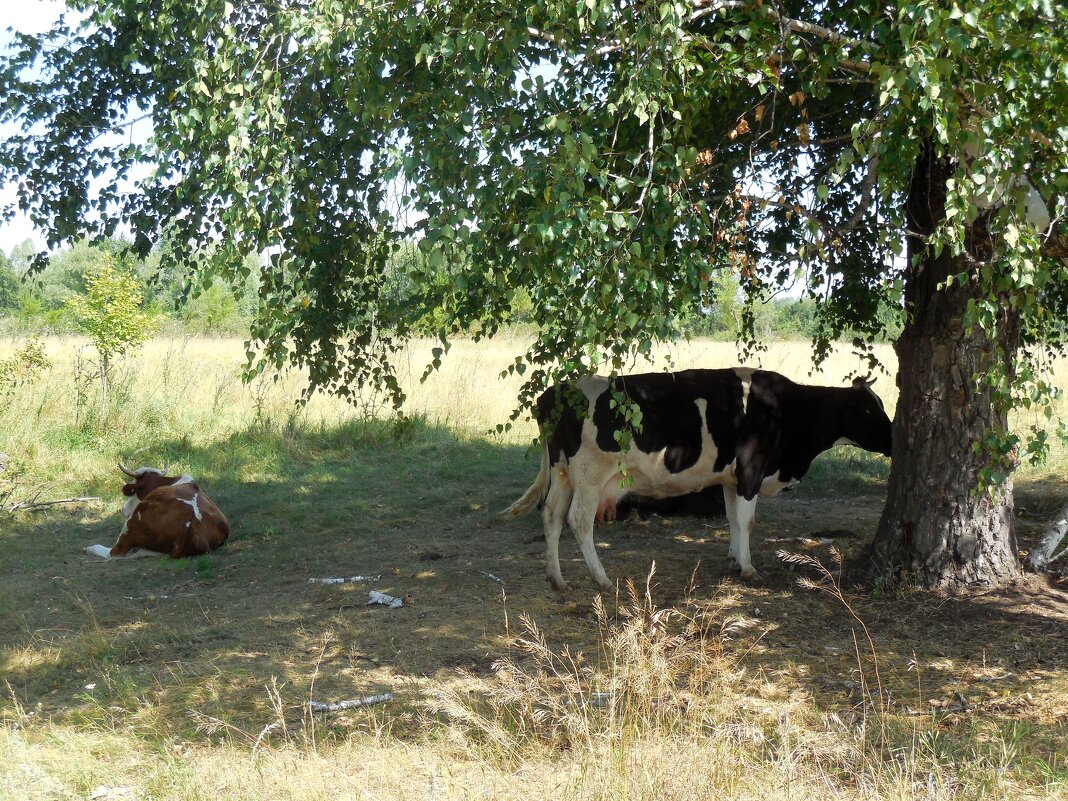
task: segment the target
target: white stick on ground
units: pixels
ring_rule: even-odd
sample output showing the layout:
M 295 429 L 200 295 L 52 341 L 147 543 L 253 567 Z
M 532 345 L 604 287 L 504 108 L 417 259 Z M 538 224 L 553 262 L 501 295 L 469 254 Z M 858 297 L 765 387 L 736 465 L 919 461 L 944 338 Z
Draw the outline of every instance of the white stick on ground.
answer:
M 382 694 L 332 703 L 315 701 L 308 701 L 309 710 L 313 712 L 330 712 L 339 711 L 379 703 L 393 699 L 393 695 L 390 691 Z
M 332 585 L 348 583 L 369 583 L 381 580 L 382 574 L 365 576 L 359 575 L 348 577 L 326 578 L 309 578 L 309 583 L 315 583 Z

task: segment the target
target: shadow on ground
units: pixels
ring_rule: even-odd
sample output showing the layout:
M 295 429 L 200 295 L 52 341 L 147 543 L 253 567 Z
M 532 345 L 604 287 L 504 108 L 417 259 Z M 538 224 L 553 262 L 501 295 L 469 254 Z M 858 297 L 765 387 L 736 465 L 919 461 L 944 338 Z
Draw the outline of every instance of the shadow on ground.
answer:
M 102 563 L 80 553 L 87 544 L 113 542 L 119 526 L 118 476 L 106 484 L 116 496 L 106 507 L 19 518 L 0 534 L 6 553 L 0 572 L 0 670 L 8 686 L 0 708 L 79 724 L 133 723 L 152 736 L 195 738 L 221 731 L 251 739 L 280 713 L 298 719 L 307 700 L 341 700 L 392 690 L 402 711 L 435 683 L 457 681 L 457 667 L 483 674 L 505 653 L 521 611 L 539 622 L 551 643 L 597 652 L 598 632 L 585 567 L 569 534 L 563 544 L 564 572 L 577 589 L 559 597 L 546 584 L 539 516 L 501 523 L 493 515 L 525 491 L 538 467 L 525 448 L 459 438 L 417 420 L 396 426 L 374 422 L 308 431 L 254 428 L 204 449 L 185 441 L 159 442 L 149 452 L 196 476 L 232 521 L 233 535 L 225 548 L 203 559 Z M 820 708 L 847 715 L 858 708 L 857 687 L 866 656 L 856 654 L 857 622 L 839 600 L 797 587 L 798 570 L 775 559 L 777 549 L 805 550 L 829 561 L 829 545 L 796 539 L 830 531 L 847 552 L 862 546 L 877 524 L 882 499 L 867 482 L 847 495 L 820 484 L 816 495 L 801 489 L 759 506 L 753 556 L 767 577 L 759 586 L 740 583 L 728 568 L 725 521 L 692 517 L 635 519 L 608 526 L 597 537 L 609 574 L 644 580 L 655 560 L 654 598 L 663 606 L 717 598 L 725 613 L 757 620 L 756 634 L 738 646 L 753 670 L 773 685 L 813 695 Z M 1033 708 L 1040 688 L 1063 679 L 1068 666 L 1068 592 L 1034 578 L 1013 590 L 950 595 L 908 591 L 850 598 L 874 636 L 885 683 L 899 706 L 916 715 L 968 721 L 981 714 L 1040 721 L 1056 711 Z M 373 588 L 414 602 L 401 610 L 368 605 L 366 584 L 322 585 L 309 579 L 380 574 Z M 1043 735 L 1064 742 L 1064 722 Z

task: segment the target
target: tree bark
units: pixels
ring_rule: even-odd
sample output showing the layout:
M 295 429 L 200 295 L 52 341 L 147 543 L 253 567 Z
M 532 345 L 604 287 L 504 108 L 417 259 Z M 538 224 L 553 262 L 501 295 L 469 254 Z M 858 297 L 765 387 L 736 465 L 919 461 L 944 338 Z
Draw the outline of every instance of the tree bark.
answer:
M 1021 572 L 1014 533 L 1012 481 L 985 490 L 980 488 L 980 470 L 990 466 L 991 455 L 976 447 L 990 429 L 1006 425 L 1005 413 L 996 409 L 991 389 L 973 378 L 988 371 L 994 360 L 1001 359 L 1008 373 L 1021 336 L 1019 321 L 1005 304 L 994 335 L 965 323 L 969 301 L 985 295 L 974 271 L 976 262 L 990 257 L 990 243 L 981 219 L 970 229 L 966 255 L 955 256 L 929 247 L 928 238 L 945 215 L 945 184 L 951 169 L 927 148 L 916 164 L 908 198 L 908 233 L 904 331 L 895 346 L 899 362 L 897 379 L 900 392 L 893 427 L 893 450 L 886 505 L 874 540 L 851 566 L 854 578 L 870 583 L 886 577 L 903 577 L 927 587 L 1002 583 Z M 964 283 L 948 278 L 966 275 Z M 999 465 L 1009 475 L 1012 465 Z

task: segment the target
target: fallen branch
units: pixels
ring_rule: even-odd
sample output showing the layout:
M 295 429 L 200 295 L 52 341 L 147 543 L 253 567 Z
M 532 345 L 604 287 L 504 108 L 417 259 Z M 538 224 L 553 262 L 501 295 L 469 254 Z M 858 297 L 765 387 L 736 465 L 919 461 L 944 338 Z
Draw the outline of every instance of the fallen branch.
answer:
M 1027 557 L 1027 568 L 1032 571 L 1037 572 L 1044 570 L 1055 558 L 1055 551 L 1068 532 L 1068 502 L 1066 502 Z
M 6 509 L 8 512 L 23 511 L 33 511 L 61 504 L 93 502 L 98 502 L 102 500 L 100 497 L 90 496 L 85 497 L 75 497 L 45 501 L 29 500 L 23 501 L 9 505 Z
M 382 579 L 382 574 L 364 576 L 360 575 L 347 577 L 309 578 L 309 583 L 314 583 L 331 585 L 349 583 L 370 583 L 378 581 Z
M 394 696 L 390 691 L 382 694 L 332 703 L 315 701 L 308 701 L 308 707 L 311 712 L 331 712 L 338 711 L 370 705 L 392 700 Z

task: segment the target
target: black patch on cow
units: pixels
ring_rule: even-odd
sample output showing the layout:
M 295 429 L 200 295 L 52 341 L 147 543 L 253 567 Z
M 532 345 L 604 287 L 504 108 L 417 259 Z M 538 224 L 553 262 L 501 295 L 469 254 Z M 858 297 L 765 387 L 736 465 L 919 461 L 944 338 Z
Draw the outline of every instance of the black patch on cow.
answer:
M 584 394 L 572 385 L 557 385 L 543 392 L 536 403 L 538 424 L 544 435 L 548 434 L 548 447 L 551 465 L 560 461 L 561 453 L 569 460 L 576 454 L 581 443 L 582 421 L 585 417 L 587 401 Z
M 653 373 L 618 378 L 613 383 L 613 389 L 622 393 L 642 411 L 642 426 L 633 436 L 633 444 L 645 453 L 665 452 L 665 467 L 672 473 L 685 471 L 697 463 L 703 448 L 703 429 L 706 424 L 718 449 L 716 469 L 720 470 L 733 459 L 734 435 L 742 415 L 742 384 L 734 370 L 693 370 L 676 373 Z M 619 452 L 614 433 L 624 427 L 623 417 L 618 408 L 613 408 L 613 392 L 607 391 L 597 398 L 593 416 L 597 431 L 597 444 L 604 452 Z M 697 402 L 701 398 L 708 404 L 704 422 Z

